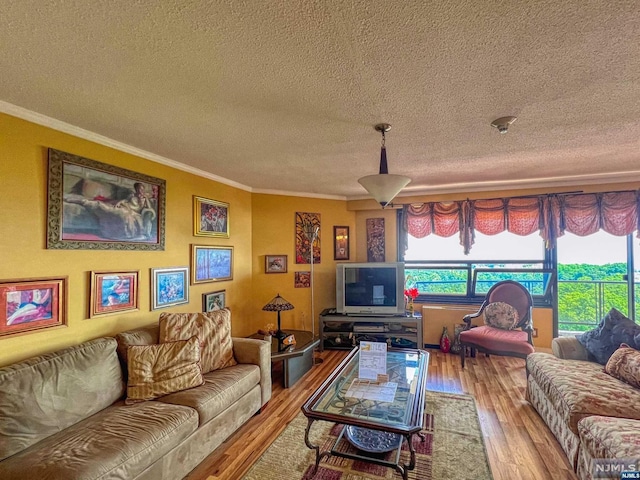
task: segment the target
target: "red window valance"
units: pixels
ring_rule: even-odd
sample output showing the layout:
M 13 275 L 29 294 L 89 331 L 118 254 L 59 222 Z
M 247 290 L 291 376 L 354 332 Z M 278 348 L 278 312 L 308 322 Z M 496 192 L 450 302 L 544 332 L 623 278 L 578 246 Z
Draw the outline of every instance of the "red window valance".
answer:
M 640 222 L 639 213 L 640 191 L 633 191 L 579 194 L 554 194 L 525 197 L 424 203 L 420 205 L 407 205 L 403 207 L 402 218 L 402 225 L 405 232 L 417 238 L 422 238 L 431 234 L 446 237 L 459 233 L 460 241 L 466 255 L 473 244 L 476 231 L 486 235 L 494 235 L 506 230 L 517 235 L 529 235 L 538 230 L 548 248 L 555 243 L 556 239 L 567 232 L 582 236 L 590 235 L 601 229 L 611 234 L 619 236 L 627 235 L 639 230 Z

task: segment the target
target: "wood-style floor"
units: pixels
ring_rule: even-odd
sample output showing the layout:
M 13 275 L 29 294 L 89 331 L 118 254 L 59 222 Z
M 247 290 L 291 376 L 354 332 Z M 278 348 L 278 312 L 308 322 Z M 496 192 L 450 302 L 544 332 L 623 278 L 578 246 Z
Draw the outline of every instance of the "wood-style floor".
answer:
M 576 479 L 557 441 L 535 411 L 524 399 L 526 383 L 524 360 L 515 358 L 492 356 L 488 358 L 480 353 L 477 358 L 467 359 L 464 371 L 460 367 L 459 356 L 442 353 L 438 350 L 430 350 L 431 354 L 427 389 L 431 390 L 470 394 L 475 397 L 490 462 L 495 480 L 541 479 Z M 281 369 L 274 367 L 274 382 L 272 399 L 262 413 L 253 417 L 214 452 L 188 476 L 187 480 L 238 480 L 259 457 L 286 426 L 300 411 L 300 407 L 344 357 L 347 353 L 343 351 L 326 351 L 315 354 L 324 361 L 318 364 L 295 385 L 288 390 L 281 387 Z

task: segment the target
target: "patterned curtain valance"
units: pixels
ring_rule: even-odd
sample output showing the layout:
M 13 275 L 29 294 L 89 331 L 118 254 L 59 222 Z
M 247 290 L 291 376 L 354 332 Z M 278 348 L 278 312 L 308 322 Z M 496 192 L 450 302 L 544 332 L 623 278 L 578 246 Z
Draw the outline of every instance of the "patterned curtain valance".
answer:
M 619 192 L 578 194 L 553 194 L 525 197 L 447 202 L 435 202 L 418 205 L 404 205 L 402 213 L 402 231 L 405 237 L 400 240 L 406 251 L 407 242 L 406 235 L 410 233 L 413 237 L 422 238 L 431 234 L 446 237 L 459 233 L 460 243 L 464 249 L 464 253 L 468 254 L 473 244 L 476 231 L 486 235 L 494 235 L 506 230 L 512 233 L 525 236 L 539 231 L 548 249 L 557 238 L 568 232 L 581 236 L 591 235 L 601 229 L 611 234 L 619 236 L 627 235 L 639 230 L 640 224 L 639 212 L 640 190 Z

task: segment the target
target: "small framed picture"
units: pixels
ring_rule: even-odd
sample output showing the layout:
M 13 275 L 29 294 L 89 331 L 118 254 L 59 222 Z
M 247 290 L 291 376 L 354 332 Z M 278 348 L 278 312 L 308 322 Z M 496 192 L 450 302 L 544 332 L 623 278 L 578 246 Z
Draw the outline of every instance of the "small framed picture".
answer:
M 310 271 L 297 271 L 299 272 L 295 272 L 295 288 L 310 288 L 310 277 L 311 279 Z
M 0 281 L 0 336 L 29 332 L 47 328 L 67 325 L 67 290 L 68 278 L 64 277 L 55 277 L 7 280 Z
M 334 240 L 334 260 L 349 260 L 350 256 L 349 247 L 349 226 L 333 226 Z
M 101 271 L 103 272 L 92 271 L 90 274 L 90 305 L 89 318 L 129 311 L 134 311 L 139 309 L 138 302 L 138 285 L 139 271 L 118 272 L 114 271 Z
M 288 265 L 288 260 L 287 255 L 265 255 L 265 273 L 269 274 L 272 273 L 287 273 Z
M 203 312 L 209 312 L 223 309 L 226 305 L 226 290 L 221 290 L 217 291 L 203 294 Z
M 233 276 L 233 247 L 210 246 L 200 245 L 192 245 L 192 284 L 219 281 L 232 280 Z
M 151 307 L 152 310 L 188 303 L 189 301 L 189 266 L 183 267 L 155 268 L 151 268 L 151 298 L 152 296 Z
M 194 236 L 207 236 L 214 237 L 229 238 L 229 204 L 196 196 L 194 196 L 194 216 L 193 220 L 194 224 Z

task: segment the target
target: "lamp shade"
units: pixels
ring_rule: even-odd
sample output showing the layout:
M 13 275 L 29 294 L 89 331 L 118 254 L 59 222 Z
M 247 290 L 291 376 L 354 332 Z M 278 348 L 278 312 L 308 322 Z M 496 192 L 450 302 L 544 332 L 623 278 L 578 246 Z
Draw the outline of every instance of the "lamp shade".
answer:
M 278 295 L 274 298 L 261 309 L 267 311 L 282 311 L 291 310 L 295 307 L 278 294 Z
M 405 176 L 392 174 L 378 174 L 376 175 L 371 175 L 360 178 L 358 181 L 383 208 L 388 205 L 405 186 L 410 183 L 411 179 Z

